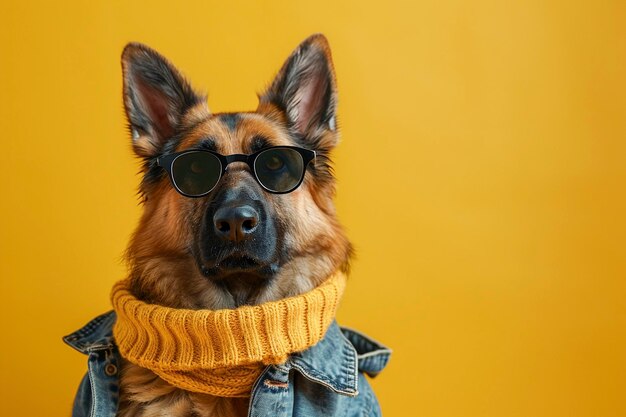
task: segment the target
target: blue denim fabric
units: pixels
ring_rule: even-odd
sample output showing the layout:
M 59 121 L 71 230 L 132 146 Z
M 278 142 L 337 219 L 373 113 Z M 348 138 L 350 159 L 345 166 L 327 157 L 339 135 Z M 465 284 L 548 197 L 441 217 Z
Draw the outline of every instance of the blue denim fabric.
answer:
M 356 417 L 381 415 L 379 404 L 364 374 L 374 377 L 385 367 L 391 353 L 389 349 L 353 330 L 339 327 L 334 321 L 323 339 L 314 346 L 302 352 L 292 354 L 284 364 L 267 366 L 252 387 L 248 417 L 329 416 Z M 117 411 L 119 386 L 118 375 L 120 355 L 113 339 L 112 328 L 116 318 L 115 313 L 111 311 L 95 318 L 81 329 L 65 337 L 63 341 L 88 356 L 88 371 L 80 384 L 73 406 L 73 417 L 114 417 Z

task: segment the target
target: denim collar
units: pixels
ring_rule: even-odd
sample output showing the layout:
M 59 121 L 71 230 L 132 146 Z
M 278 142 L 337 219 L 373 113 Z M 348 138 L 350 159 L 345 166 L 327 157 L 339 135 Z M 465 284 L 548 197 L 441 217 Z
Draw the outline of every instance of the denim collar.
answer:
M 341 329 L 334 321 L 322 340 L 312 347 L 302 352 L 292 354 L 284 364 L 274 366 L 278 369 L 288 373 L 291 368 L 300 372 L 303 376 L 312 381 L 323 385 L 335 392 L 345 395 L 354 396 L 358 395 L 358 370 L 365 372 L 374 377 L 387 363 L 390 353 L 389 349 L 351 329 Z M 116 319 L 115 311 L 111 311 L 97 317 L 77 331 L 63 338 L 66 343 L 83 354 L 116 348 L 112 332 L 113 325 Z
M 336 322 L 333 322 L 322 340 L 307 350 L 291 354 L 286 363 L 276 367 L 287 372 L 291 369 L 295 369 L 308 379 L 323 385 L 335 392 L 350 396 L 356 396 L 358 392 L 358 371 L 357 352 L 350 342 L 344 336 Z
M 115 347 L 112 329 L 116 319 L 115 311 L 110 311 L 95 318 L 75 332 L 63 337 L 64 342 L 78 351 L 84 354 L 88 354 L 94 352 L 111 349 Z

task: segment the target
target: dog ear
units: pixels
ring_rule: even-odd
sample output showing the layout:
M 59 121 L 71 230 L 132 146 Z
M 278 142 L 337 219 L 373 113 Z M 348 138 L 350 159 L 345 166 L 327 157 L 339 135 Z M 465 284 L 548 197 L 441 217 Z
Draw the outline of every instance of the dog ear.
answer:
M 135 153 L 143 157 L 152 157 L 159 154 L 165 142 L 174 135 L 183 116 L 188 109 L 198 104 L 206 101 L 204 97 L 195 93 L 191 87 L 179 72 L 168 60 L 152 49 L 140 43 L 129 43 L 124 49 L 122 56 L 123 84 L 124 104 L 131 134 Z
M 323 135 L 329 131 L 335 131 L 336 127 L 335 115 L 337 100 L 336 81 L 329 44 L 326 38 L 321 34 L 315 34 L 308 38 L 300 44 L 286 61 L 265 93 L 260 96 L 260 108 L 268 104 L 274 105 L 285 112 L 290 127 L 306 139 L 312 140 L 323 146 L 330 147 L 334 146 L 338 135 Z M 323 144 L 319 143 L 322 137 L 326 138 Z

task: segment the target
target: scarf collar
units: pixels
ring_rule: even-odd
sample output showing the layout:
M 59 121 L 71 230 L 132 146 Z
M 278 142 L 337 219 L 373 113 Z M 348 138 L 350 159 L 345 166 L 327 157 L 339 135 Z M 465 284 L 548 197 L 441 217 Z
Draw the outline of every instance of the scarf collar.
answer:
M 333 321 L 346 283 L 346 275 L 337 271 L 318 287 L 301 295 L 253 306 L 243 306 L 235 309 L 207 310 L 176 309 L 147 303 L 137 299 L 130 293 L 127 280 L 118 282 L 113 288 L 111 299 L 118 318 L 112 331 L 122 357 L 134 364 L 151 370 L 171 384 L 186 390 L 225 397 L 249 397 L 252 386 L 266 365 L 284 363 L 291 354 L 305 350 L 320 341 Z

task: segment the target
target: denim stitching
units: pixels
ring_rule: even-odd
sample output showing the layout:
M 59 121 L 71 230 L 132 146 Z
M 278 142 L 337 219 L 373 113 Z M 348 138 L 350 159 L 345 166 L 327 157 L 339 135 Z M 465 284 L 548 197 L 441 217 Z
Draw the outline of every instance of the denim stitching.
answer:
M 112 310 L 95 318 L 80 329 L 73 333 L 63 338 L 66 343 L 74 347 L 82 352 L 87 353 L 112 347 L 111 343 L 102 344 L 97 342 L 91 343 L 88 341 L 82 340 L 93 334 L 102 323 L 111 318 L 112 314 Z

